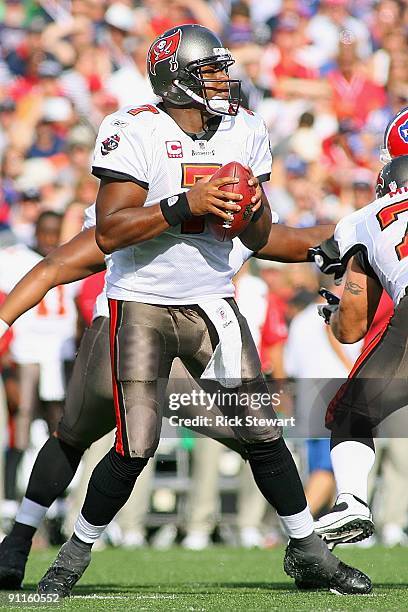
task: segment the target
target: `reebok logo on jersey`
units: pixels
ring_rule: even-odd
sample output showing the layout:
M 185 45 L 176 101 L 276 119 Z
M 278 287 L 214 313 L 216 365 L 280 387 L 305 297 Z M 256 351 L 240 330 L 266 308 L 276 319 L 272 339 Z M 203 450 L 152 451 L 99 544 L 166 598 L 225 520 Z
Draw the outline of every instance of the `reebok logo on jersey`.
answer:
M 105 139 L 101 144 L 101 153 L 104 157 L 106 155 L 117 148 L 119 144 L 120 140 L 120 136 L 117 134 L 115 134 Z
M 149 70 L 151 74 L 156 75 L 156 65 L 160 62 L 169 60 L 171 72 L 175 72 L 178 68 L 177 54 L 181 38 L 182 33 L 179 28 L 174 34 L 162 38 L 155 43 L 151 48 L 148 55 Z
M 180 141 L 166 141 L 165 144 L 166 144 L 167 156 L 170 158 L 182 158 L 183 154 L 182 145 Z
M 117 127 L 121 127 L 121 128 L 125 127 L 129 125 L 129 123 L 119 119 L 116 119 L 110 124 Z

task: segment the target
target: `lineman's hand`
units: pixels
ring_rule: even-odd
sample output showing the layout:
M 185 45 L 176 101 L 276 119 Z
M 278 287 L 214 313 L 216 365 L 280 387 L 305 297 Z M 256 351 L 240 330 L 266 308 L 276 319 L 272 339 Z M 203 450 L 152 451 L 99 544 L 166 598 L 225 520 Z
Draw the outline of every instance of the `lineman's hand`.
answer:
M 318 246 L 309 248 L 308 253 L 308 260 L 314 262 L 322 272 L 329 275 L 334 273 L 334 281 L 336 285 L 340 285 L 345 272 L 345 266 L 341 263 L 339 250 L 336 242 L 333 237 L 324 241 Z
M 325 323 L 329 325 L 331 316 L 337 311 L 339 307 L 340 299 L 336 295 L 324 288 L 319 289 L 319 294 L 326 300 L 327 304 L 318 304 L 317 307 L 318 313 L 325 321 Z

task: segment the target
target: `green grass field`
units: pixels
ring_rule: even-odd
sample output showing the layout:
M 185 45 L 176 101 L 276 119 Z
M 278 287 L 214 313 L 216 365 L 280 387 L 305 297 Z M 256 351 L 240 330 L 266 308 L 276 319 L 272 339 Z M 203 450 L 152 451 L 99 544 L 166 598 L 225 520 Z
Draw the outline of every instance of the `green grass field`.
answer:
M 355 565 L 370 575 L 375 585 L 373 594 L 365 596 L 340 596 L 324 592 L 300 593 L 282 570 L 283 549 L 251 551 L 221 547 L 215 547 L 203 552 L 190 552 L 176 548 L 165 552 L 153 551 L 148 549 L 134 552 L 112 549 L 94 553 L 92 564 L 74 591 L 75 596 L 58 604 L 10 603 L 6 592 L 0 596 L 0 610 L 85 610 L 192 611 L 237 611 L 305 610 L 309 611 L 318 610 L 334 611 L 341 610 L 408 610 L 408 555 L 406 549 L 387 549 L 376 547 L 368 550 L 352 548 L 340 550 L 339 555 L 344 561 Z M 54 558 L 56 550 L 32 553 L 27 569 L 24 594 L 34 593 L 38 580 Z

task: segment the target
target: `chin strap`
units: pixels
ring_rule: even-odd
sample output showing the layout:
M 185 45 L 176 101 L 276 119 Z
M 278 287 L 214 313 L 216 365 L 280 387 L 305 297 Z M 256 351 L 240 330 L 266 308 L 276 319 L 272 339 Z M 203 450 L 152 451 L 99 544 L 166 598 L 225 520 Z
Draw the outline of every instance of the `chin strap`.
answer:
M 208 101 L 197 94 L 187 86 L 183 84 L 177 79 L 172 82 L 187 95 L 197 102 L 205 106 L 208 111 L 212 114 L 217 115 L 230 115 L 229 111 L 231 104 L 229 100 L 218 98 L 211 98 L 211 107 Z

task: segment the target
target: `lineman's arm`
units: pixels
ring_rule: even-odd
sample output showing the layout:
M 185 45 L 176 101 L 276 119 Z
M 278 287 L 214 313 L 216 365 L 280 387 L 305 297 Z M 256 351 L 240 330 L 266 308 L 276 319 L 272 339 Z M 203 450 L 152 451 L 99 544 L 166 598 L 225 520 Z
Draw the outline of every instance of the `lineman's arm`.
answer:
M 330 317 L 330 325 L 334 335 L 340 342 L 348 344 L 357 342 L 365 336 L 371 324 L 378 306 L 382 293 L 382 287 L 376 279 L 367 275 L 357 261 L 356 257 L 352 257 L 348 263 L 347 267 L 344 290 L 340 302 L 339 309 Z
M 0 318 L 10 326 L 23 314 L 42 300 L 49 290 L 56 286 L 65 284 L 85 278 L 105 268 L 104 256 L 96 244 L 95 239 L 95 227 L 83 231 L 68 242 L 54 250 L 20 280 L 8 295 L 0 308 Z
M 333 235 L 335 225 L 320 225 L 308 228 L 294 228 L 279 224 L 272 224 L 267 243 L 264 247 L 253 255 L 258 258 L 289 263 L 302 262 L 311 261 L 308 257 L 308 249 L 322 242 Z

